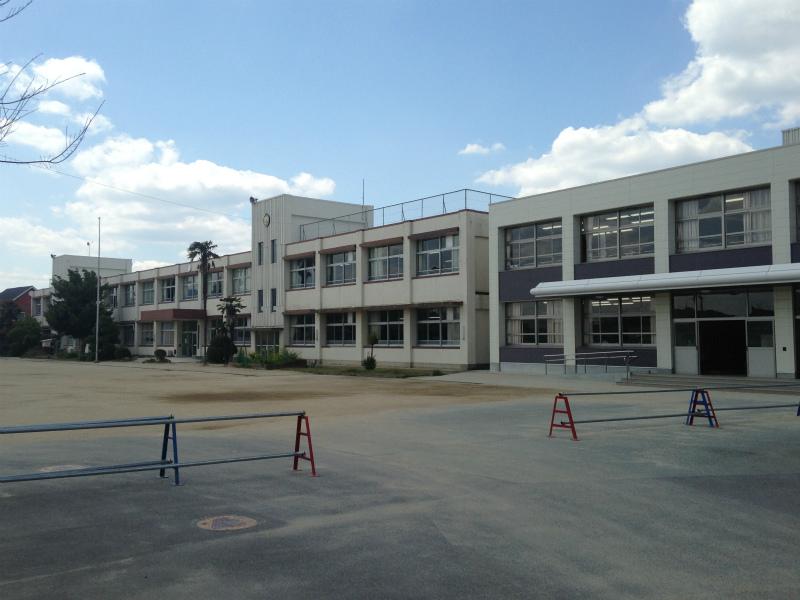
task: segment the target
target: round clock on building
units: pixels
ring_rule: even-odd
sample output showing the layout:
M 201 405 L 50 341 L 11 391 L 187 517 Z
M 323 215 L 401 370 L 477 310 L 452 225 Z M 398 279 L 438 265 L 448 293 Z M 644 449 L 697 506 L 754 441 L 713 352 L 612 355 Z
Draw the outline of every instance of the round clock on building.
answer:
M 271 220 L 270 215 L 267 213 L 265 213 L 263 218 L 263 222 L 265 227 L 269 227 Z

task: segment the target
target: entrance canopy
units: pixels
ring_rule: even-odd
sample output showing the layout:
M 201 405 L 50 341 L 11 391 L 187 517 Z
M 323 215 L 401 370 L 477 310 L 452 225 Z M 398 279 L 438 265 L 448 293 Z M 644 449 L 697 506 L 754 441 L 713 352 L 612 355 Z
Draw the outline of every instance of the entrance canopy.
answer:
M 618 293 L 667 291 L 682 289 L 710 288 L 717 287 L 763 285 L 800 282 L 800 263 L 754 266 L 667 273 L 563 281 L 543 282 L 531 289 L 530 294 L 536 298 L 551 298 L 571 296 Z

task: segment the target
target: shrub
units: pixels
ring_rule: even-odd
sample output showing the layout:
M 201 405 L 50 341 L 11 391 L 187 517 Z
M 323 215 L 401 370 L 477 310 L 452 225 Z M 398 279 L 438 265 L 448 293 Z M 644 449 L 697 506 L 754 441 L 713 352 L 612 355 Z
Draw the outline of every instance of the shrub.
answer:
M 249 367 L 251 363 L 251 359 L 249 357 L 247 353 L 244 349 L 240 349 L 235 358 L 235 362 L 237 366 L 242 367 Z
M 223 334 L 218 334 L 213 337 L 210 342 L 208 348 L 208 362 L 220 363 L 225 362 L 232 357 L 237 355 L 237 348 L 227 335 Z M 219 353 L 212 351 L 212 348 L 219 350 Z M 211 360 L 213 355 L 215 360 Z
M 223 351 L 221 348 L 214 346 L 209 346 L 207 350 L 207 362 L 215 364 L 220 364 L 224 362 L 224 358 Z
M 441 370 L 437 369 L 436 369 L 432 371 L 432 376 L 441 376 L 444 374 Z
M 77 352 L 74 352 L 61 350 L 56 353 L 56 358 L 58 359 L 71 360 L 76 360 L 79 356 Z
M 41 330 L 39 323 L 33 317 L 26 317 L 16 321 L 9 331 L 6 337 L 9 349 L 9 353 L 13 356 L 21 356 L 30 349 L 34 348 L 40 344 Z
M 363 367 L 367 370 L 371 370 L 375 369 L 377 364 L 375 359 L 373 355 L 368 355 L 362 362 Z
M 157 362 L 167 362 L 166 358 L 167 352 L 163 349 L 159 348 L 154 351 L 154 356 Z
M 117 346 L 114 351 L 114 358 L 117 360 L 130 360 L 132 357 L 130 350 L 126 347 L 122 346 Z
M 49 349 L 45 348 L 38 347 L 34 347 L 29 349 L 23 353 L 22 358 L 37 358 L 44 359 L 51 358 L 52 354 Z

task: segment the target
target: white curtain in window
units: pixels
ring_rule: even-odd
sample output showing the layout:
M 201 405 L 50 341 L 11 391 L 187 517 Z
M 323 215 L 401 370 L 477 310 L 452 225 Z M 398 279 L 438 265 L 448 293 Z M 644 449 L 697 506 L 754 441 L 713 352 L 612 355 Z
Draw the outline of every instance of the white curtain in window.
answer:
M 676 203 L 677 239 L 678 251 L 693 250 L 699 248 L 699 233 L 698 200 L 688 200 Z

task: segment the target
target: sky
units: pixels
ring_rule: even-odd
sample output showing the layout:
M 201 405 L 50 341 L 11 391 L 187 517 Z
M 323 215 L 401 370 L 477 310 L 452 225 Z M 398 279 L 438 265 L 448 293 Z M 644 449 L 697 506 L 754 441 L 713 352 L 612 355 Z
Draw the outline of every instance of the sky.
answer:
M 360 203 L 363 178 L 367 203 L 380 206 L 467 187 L 516 197 L 779 145 L 781 128 L 800 126 L 800 4 L 795 0 L 765 0 L 449 1 L 413 0 L 265 1 L 36 0 L 21 13 L 0 25 L 0 91 L 32 59 L 15 81 L 51 82 L 82 73 L 47 92 L 0 147 L 0 157 L 31 160 L 60 149 L 66 129 L 73 132 L 100 106 L 100 112 L 76 154 L 53 169 L 0 163 L 0 288 L 30 284 L 46 288 L 50 275 L 50 254 L 96 254 L 97 216 L 103 219 L 102 255 L 132 258 L 136 269 L 182 261 L 192 240 L 214 240 L 223 254 L 250 248 L 249 196 L 264 198 L 285 192 Z

